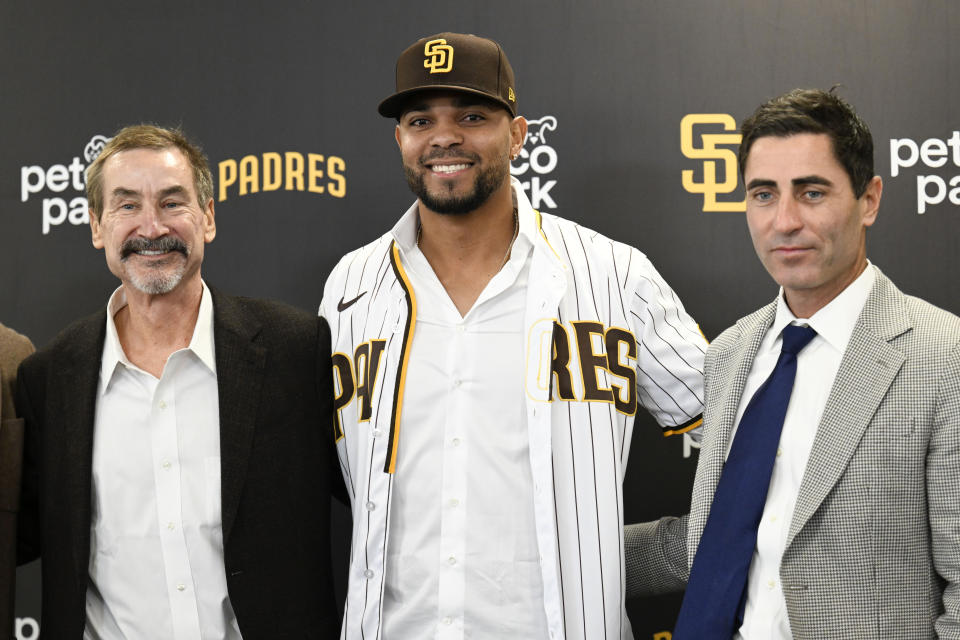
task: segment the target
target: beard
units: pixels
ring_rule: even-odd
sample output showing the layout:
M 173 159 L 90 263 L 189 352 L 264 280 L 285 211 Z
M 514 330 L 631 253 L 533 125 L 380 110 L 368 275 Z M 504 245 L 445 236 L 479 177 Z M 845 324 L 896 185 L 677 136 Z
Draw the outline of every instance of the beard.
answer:
M 422 166 L 428 160 L 440 159 L 451 153 L 442 151 L 419 159 L 420 170 L 403 163 L 404 172 L 409 188 L 428 209 L 440 214 L 451 215 L 461 215 L 469 213 L 481 207 L 502 184 L 509 174 L 509 163 L 506 155 L 500 158 L 478 173 L 471 190 L 464 194 L 453 194 L 455 185 L 451 183 L 430 193 L 425 184 L 425 175 L 430 170 Z M 479 155 L 456 152 L 457 159 L 467 158 L 476 163 L 480 160 Z
M 182 240 L 169 236 L 163 236 L 156 239 L 136 238 L 125 241 L 120 250 L 122 264 L 127 265 L 125 269 L 130 284 L 139 291 L 149 295 L 161 295 L 173 291 L 180 283 L 185 273 L 187 258 L 190 252 L 189 248 Z M 174 256 L 145 265 L 139 265 L 132 270 L 127 263 L 129 257 L 142 251 L 178 252 L 183 256 Z

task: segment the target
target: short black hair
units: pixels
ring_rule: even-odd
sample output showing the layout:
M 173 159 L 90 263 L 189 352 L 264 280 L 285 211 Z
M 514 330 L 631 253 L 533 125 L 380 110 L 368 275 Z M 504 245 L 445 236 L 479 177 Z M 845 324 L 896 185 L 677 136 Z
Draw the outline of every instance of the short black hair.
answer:
M 850 104 L 835 94 L 836 86 L 829 91 L 817 89 L 795 89 L 762 104 L 741 125 L 742 140 L 739 149 L 739 168 L 743 175 L 751 147 L 758 138 L 771 136 L 786 137 L 801 133 L 824 133 L 830 137 L 835 156 L 848 174 L 856 199 L 862 196 L 874 174 L 872 136 L 869 129 Z

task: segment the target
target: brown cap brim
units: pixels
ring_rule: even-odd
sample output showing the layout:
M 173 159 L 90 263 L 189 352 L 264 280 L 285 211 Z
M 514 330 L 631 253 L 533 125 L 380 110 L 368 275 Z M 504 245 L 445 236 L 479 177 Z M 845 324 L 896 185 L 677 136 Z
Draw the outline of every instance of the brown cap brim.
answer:
M 432 85 L 428 87 L 421 87 L 410 89 L 396 93 L 383 100 L 378 106 L 379 115 L 390 118 L 399 118 L 406 109 L 406 105 L 412 100 L 414 95 L 421 93 L 427 93 L 431 91 L 453 91 L 467 93 L 483 97 L 502 106 L 510 112 L 512 116 L 516 117 L 515 105 L 509 103 L 496 96 L 492 96 L 485 91 L 454 85 Z

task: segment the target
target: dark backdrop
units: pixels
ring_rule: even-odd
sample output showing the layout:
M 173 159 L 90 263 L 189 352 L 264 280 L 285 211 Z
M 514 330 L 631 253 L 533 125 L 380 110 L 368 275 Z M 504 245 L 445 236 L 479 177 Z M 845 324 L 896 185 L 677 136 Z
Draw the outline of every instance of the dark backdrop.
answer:
M 0 114 L 4 119 L 0 155 L 0 318 L 42 345 L 70 320 L 102 307 L 116 282 L 90 243 L 82 191 L 74 187 L 88 147 L 127 123 L 180 124 L 206 147 L 218 182 L 218 239 L 207 249 L 204 278 L 229 292 L 281 299 L 311 311 L 317 309 L 326 275 L 340 255 L 386 231 L 412 200 L 399 167 L 392 122 L 376 115 L 376 103 L 392 91 L 395 57 L 418 37 L 452 29 L 499 39 L 516 70 L 519 111 L 536 122 L 516 170 L 540 208 L 556 212 L 642 249 L 672 284 L 709 339 L 777 292 L 753 251 L 740 212 L 743 194 L 727 161 L 738 140 L 729 134 L 760 101 L 794 87 L 843 85 L 839 92 L 857 106 L 875 135 L 877 172 L 886 181 L 880 219 L 868 234 L 869 257 L 905 290 L 958 313 L 956 256 L 960 247 L 960 138 L 958 45 L 960 6 L 952 0 L 804 0 L 610 0 L 606 2 L 530 1 L 379 3 L 329 1 L 153 2 L 39 2 L 8 0 L 0 5 Z M 637 420 L 627 481 L 625 516 L 634 521 L 686 510 L 697 454 L 683 438 L 661 439 L 649 416 Z M 673 596 L 628 604 L 637 638 L 667 639 L 680 600 Z M 20 569 L 18 612 L 21 638 L 35 638 L 39 606 L 37 565 Z M 273 155 L 303 165 L 303 185 L 285 171 L 278 188 Z M 341 508 L 334 546 L 341 571 L 346 567 L 346 515 Z M 690 139 L 681 146 L 681 122 L 689 114 Z

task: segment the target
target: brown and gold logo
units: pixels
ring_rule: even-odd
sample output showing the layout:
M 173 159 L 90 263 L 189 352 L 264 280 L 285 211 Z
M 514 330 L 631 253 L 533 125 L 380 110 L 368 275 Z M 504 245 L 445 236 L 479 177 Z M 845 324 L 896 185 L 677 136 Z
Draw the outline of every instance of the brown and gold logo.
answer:
M 452 46 L 448 45 L 446 39 L 433 39 L 425 43 L 424 50 L 425 59 L 424 62 L 424 68 L 429 69 L 430 73 L 441 73 L 450 72 L 453 68 L 453 61 L 454 51 Z
M 746 201 L 719 201 L 717 195 L 734 193 L 738 185 L 738 164 L 736 152 L 729 148 L 722 148 L 717 145 L 738 145 L 741 140 L 734 118 L 727 114 L 688 114 L 681 121 L 681 150 L 685 157 L 703 161 L 702 170 L 703 182 L 697 182 L 694 177 L 694 170 L 682 170 L 682 186 L 689 193 L 703 195 L 703 212 L 744 212 L 746 208 Z M 723 131 L 732 133 L 712 133 L 699 131 L 701 146 L 694 146 L 695 129 L 703 125 L 720 125 Z M 718 180 L 718 164 L 723 164 L 720 173 L 723 180 Z

